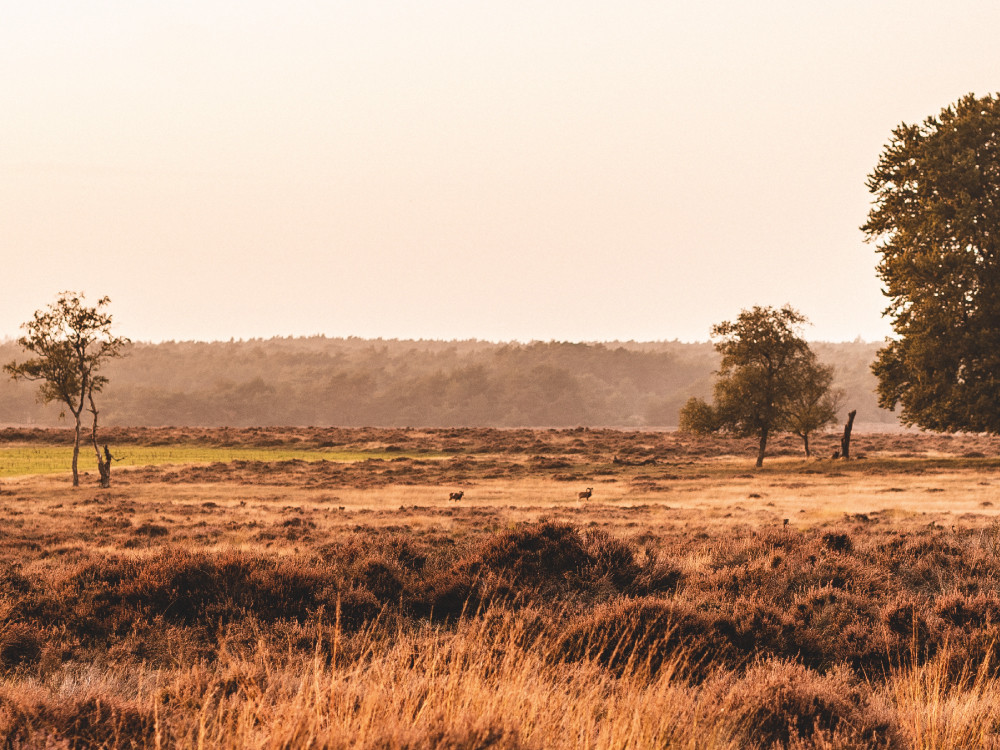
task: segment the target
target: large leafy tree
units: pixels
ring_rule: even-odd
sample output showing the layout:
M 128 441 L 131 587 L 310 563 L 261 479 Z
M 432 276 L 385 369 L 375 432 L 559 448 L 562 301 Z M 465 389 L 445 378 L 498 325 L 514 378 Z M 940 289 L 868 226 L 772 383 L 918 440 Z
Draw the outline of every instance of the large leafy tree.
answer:
M 44 402 L 59 402 L 67 408 L 75 419 L 75 435 L 72 464 L 73 486 L 79 486 L 78 462 L 81 442 L 83 413 L 90 410 L 93 419 L 91 434 L 102 486 L 109 486 L 111 457 L 106 447 L 103 454 L 98 443 L 98 412 L 95 397 L 109 380 L 98 371 L 108 359 L 120 356 L 130 340 L 111 333 L 112 317 L 105 309 L 110 302 L 109 297 L 103 297 L 93 306 L 88 306 L 82 294 L 65 292 L 46 308 L 35 312 L 33 319 L 23 325 L 26 334 L 17 341 L 20 347 L 33 356 L 23 361 L 7 363 L 4 368 L 13 378 L 40 381 L 39 398 Z
M 892 409 L 900 405 L 902 422 L 930 429 L 1000 432 L 1000 97 L 969 95 L 918 125 L 902 124 L 895 129 L 866 185 L 875 198 L 863 231 L 881 256 L 877 270 L 890 301 L 887 311 L 896 334 L 879 353 L 872 369 L 878 378 L 879 405 Z
M 797 402 L 802 400 L 807 386 L 821 393 L 828 390 L 827 371 L 817 364 L 808 344 L 797 332 L 807 319 L 789 306 L 778 309 L 757 306 L 742 312 L 735 321 L 716 324 L 712 330 L 716 348 L 722 356 L 714 388 L 714 404 L 691 398 L 680 413 L 681 429 L 697 432 L 725 431 L 744 437 L 756 436 L 759 442 L 756 466 L 762 467 L 768 440 L 772 433 L 792 427 L 791 415 Z

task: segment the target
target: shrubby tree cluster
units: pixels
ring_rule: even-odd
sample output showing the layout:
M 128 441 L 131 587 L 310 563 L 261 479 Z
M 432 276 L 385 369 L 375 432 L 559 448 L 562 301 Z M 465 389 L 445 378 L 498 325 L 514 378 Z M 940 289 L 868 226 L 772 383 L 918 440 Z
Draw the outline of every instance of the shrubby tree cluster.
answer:
M 792 308 L 757 307 L 742 312 L 735 321 L 719 323 L 711 330 L 721 361 L 714 387 L 714 404 L 699 398 L 691 398 L 680 411 L 680 429 L 703 434 L 722 431 L 745 437 L 755 436 L 759 443 L 756 466 L 762 466 L 769 437 L 777 431 L 791 431 L 803 438 L 806 454 L 809 455 L 809 436 L 832 422 L 836 416 L 837 396 L 831 389 L 834 368 L 819 363 L 808 344 L 797 332 L 807 319 Z

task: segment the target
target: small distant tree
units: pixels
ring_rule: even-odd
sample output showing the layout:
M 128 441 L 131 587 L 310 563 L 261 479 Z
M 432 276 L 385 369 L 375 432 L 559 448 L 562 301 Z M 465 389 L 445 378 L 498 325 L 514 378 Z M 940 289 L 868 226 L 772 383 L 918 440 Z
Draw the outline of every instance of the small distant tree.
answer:
M 713 326 L 712 333 L 718 340 L 714 347 L 723 355 L 714 388 L 714 404 L 710 405 L 700 399 L 690 399 L 681 411 L 681 428 L 696 432 L 726 431 L 742 437 L 756 436 L 759 442 L 756 467 L 762 466 L 769 437 L 773 432 L 788 429 L 794 401 L 802 396 L 807 373 L 822 374 L 806 341 L 796 331 L 807 319 L 788 305 L 780 309 L 755 306 L 750 311 L 744 310 L 733 323 L 728 321 Z
M 837 413 L 842 397 L 842 392 L 831 389 L 834 373 L 833 367 L 820 364 L 811 350 L 791 369 L 790 378 L 793 384 L 786 411 L 786 419 L 787 429 L 803 440 L 805 454 L 807 458 L 811 456 L 809 436 L 835 422 Z
M 98 412 L 95 397 L 109 380 L 98 372 L 106 360 L 121 356 L 130 340 L 111 334 L 112 316 L 104 310 L 110 302 L 107 296 L 103 297 L 92 307 L 86 305 L 83 293 L 63 292 L 52 305 L 35 312 L 33 319 L 22 326 L 26 333 L 18 341 L 19 347 L 34 356 L 22 362 L 10 362 L 3 367 L 13 378 L 40 382 L 39 398 L 43 403 L 58 402 L 64 405 L 75 418 L 75 432 L 72 465 L 74 487 L 79 486 L 78 462 L 82 431 L 83 412 L 89 409 L 93 418 L 91 436 L 103 488 L 110 486 L 111 455 L 107 449 L 102 453 L 98 441 Z

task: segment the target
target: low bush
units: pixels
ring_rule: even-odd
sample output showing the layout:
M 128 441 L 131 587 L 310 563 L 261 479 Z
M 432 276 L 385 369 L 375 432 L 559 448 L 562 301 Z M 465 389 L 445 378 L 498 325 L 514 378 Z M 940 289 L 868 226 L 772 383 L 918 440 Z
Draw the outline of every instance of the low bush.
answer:
M 655 597 L 620 599 L 597 607 L 592 613 L 581 616 L 570 622 L 558 636 L 551 655 L 554 659 L 567 662 L 593 660 L 618 672 L 636 669 L 654 674 L 673 660 L 683 658 L 683 664 L 674 664 L 681 672 L 698 680 L 738 658 L 728 637 L 712 618 L 683 603 Z
M 724 702 L 725 710 L 733 715 L 744 729 L 751 746 L 760 748 L 787 747 L 791 744 L 819 736 L 819 746 L 836 747 L 844 750 L 893 746 L 894 727 L 864 704 L 864 691 L 849 673 L 842 671 L 821 675 L 799 664 L 785 660 L 771 659 L 752 666 L 741 676 L 733 681 Z
M 21 622 L 8 622 L 0 631 L 0 665 L 6 668 L 12 668 L 37 661 L 41 654 L 44 641 L 37 627 Z

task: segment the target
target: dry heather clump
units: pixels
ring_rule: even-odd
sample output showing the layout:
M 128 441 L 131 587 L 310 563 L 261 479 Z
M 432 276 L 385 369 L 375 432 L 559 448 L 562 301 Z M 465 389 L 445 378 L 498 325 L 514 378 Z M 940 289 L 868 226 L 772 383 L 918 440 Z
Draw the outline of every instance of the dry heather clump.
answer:
M 37 661 L 41 654 L 44 641 L 37 628 L 22 622 L 8 622 L 0 630 L 0 665 L 6 668 L 11 668 Z
M 600 530 L 592 530 L 585 534 L 571 524 L 543 521 L 492 535 L 480 549 L 464 559 L 461 566 L 473 574 L 495 576 L 506 581 L 511 589 L 523 594 L 536 589 L 592 587 L 603 580 L 621 591 L 634 584 L 641 571 L 633 546 Z
M 105 693 L 96 694 L 91 690 L 85 690 L 82 695 L 62 695 L 54 697 L 44 691 L 36 689 L 15 689 L 5 686 L 0 688 L 0 737 L 5 748 L 108 748 L 153 747 L 156 742 L 158 729 L 154 709 L 150 704 L 134 700 L 127 700 Z M 165 746 L 169 741 L 169 735 L 161 731 L 159 739 Z
M 635 549 L 623 540 L 613 537 L 603 530 L 588 530 L 584 540 L 584 548 L 589 559 L 588 564 L 591 574 L 598 578 L 606 577 L 616 588 L 623 589 L 634 583 L 641 570 L 636 558 Z
M 551 522 L 543 522 L 529 527 L 513 529 L 496 535 L 489 539 L 475 558 L 468 561 L 465 565 L 475 572 L 486 571 L 508 575 L 514 580 L 521 583 L 538 583 L 558 581 L 569 576 L 579 576 L 592 560 L 587 551 L 584 538 L 576 528 L 568 524 Z
M 830 550 L 838 552 L 849 552 L 853 551 L 853 542 L 850 535 L 845 533 L 831 532 L 823 533 L 822 540 L 823 546 Z
M 133 532 L 136 536 L 155 537 L 163 537 L 168 536 L 170 532 L 168 528 L 165 526 L 148 522 L 144 522 L 135 528 Z
M 795 596 L 787 612 L 787 642 L 785 651 L 775 654 L 779 656 L 793 656 L 806 666 L 825 671 L 839 664 L 846 664 L 860 674 L 884 674 L 891 664 L 888 647 L 879 625 L 879 610 L 877 604 L 869 597 L 829 586 L 819 588 L 814 588 Z
M 699 680 L 730 661 L 733 655 L 732 644 L 711 618 L 682 602 L 654 597 L 643 597 L 638 599 L 624 598 L 599 606 L 593 612 L 571 621 L 557 637 L 551 655 L 558 660 L 567 662 L 594 661 L 619 673 L 639 671 L 656 675 L 667 663 L 676 666 L 679 659 L 684 661 L 682 672 Z
M 730 680 L 728 692 L 722 700 L 724 709 L 735 717 L 753 748 L 784 748 L 792 744 L 856 749 L 894 746 L 894 728 L 884 715 L 866 704 L 866 691 L 845 671 L 840 670 L 822 675 L 793 662 L 772 659 L 752 666 L 741 677 Z
M 62 609 L 64 616 L 82 630 L 98 635 L 124 634 L 135 624 L 161 617 L 166 621 L 192 625 L 235 621 L 251 614 L 262 622 L 285 618 L 304 619 L 321 607 L 332 610 L 336 600 L 334 582 L 326 571 L 300 561 L 275 559 L 241 552 L 195 553 L 173 548 L 148 557 L 111 556 L 85 563 L 65 580 L 53 603 Z

